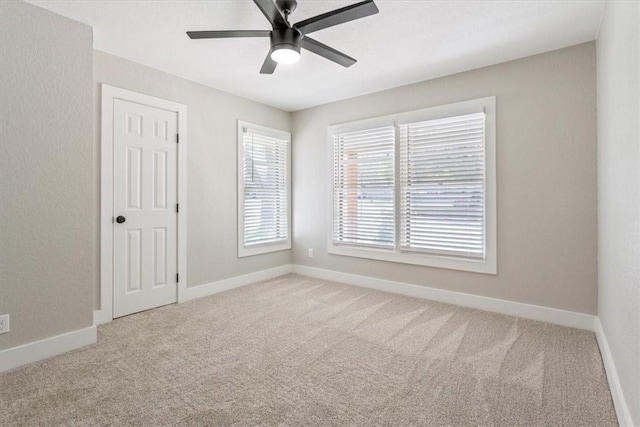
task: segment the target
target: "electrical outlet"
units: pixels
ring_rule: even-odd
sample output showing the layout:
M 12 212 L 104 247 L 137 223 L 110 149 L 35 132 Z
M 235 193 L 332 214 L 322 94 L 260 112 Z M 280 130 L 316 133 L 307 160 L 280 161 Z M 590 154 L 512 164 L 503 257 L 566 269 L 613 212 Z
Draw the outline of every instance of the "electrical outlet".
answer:
M 0 315 L 0 334 L 3 333 L 9 332 L 10 328 L 10 314 Z
M 314 256 L 313 248 L 309 248 L 308 251 L 308 256 L 309 258 L 313 258 Z

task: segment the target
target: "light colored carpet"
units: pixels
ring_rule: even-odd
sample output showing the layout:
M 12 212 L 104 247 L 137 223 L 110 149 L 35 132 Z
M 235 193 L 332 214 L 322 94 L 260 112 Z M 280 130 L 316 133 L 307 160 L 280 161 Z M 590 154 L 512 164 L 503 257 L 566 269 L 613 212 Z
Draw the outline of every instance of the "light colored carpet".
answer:
M 0 425 L 382 425 L 397 426 L 420 425 L 572 425 L 601 426 L 616 425 L 615 415 L 594 333 L 293 275 L 289 275 L 183 304 L 168 306 L 113 321 L 100 327 L 98 344 L 2 374 L 0 378 Z

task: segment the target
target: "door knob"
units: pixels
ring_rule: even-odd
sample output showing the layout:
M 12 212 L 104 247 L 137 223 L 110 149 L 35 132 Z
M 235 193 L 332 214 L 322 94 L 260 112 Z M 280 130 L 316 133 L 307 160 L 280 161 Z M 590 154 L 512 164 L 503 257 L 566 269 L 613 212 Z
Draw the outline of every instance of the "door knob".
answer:
M 116 218 L 116 222 L 120 224 L 125 222 L 126 220 L 127 219 L 123 216 L 119 216 Z

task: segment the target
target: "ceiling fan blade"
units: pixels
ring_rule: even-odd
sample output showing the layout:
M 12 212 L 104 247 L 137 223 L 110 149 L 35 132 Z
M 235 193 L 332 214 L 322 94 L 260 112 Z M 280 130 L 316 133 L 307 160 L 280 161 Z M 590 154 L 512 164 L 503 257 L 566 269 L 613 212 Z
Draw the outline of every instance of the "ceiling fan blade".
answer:
M 272 51 L 270 49 L 260 71 L 260 74 L 273 74 L 277 65 L 277 61 L 276 63 L 271 57 L 271 53 Z
M 303 35 L 326 28 L 354 20 L 369 16 L 378 13 L 379 11 L 373 0 L 367 0 L 356 4 L 345 7 L 329 12 L 298 22 L 293 27 L 301 31 Z
M 223 38 L 250 37 L 269 37 L 271 31 L 267 30 L 232 30 L 228 31 L 188 31 L 187 34 L 191 39 L 200 39 Z
M 306 49 L 316 54 L 345 67 L 349 67 L 357 62 L 354 58 L 348 56 L 326 45 L 308 37 L 304 37 L 301 41 L 301 46 Z
M 269 21 L 274 29 L 279 28 L 287 28 L 291 25 L 285 20 L 280 11 L 276 6 L 273 0 L 253 0 L 265 16 Z

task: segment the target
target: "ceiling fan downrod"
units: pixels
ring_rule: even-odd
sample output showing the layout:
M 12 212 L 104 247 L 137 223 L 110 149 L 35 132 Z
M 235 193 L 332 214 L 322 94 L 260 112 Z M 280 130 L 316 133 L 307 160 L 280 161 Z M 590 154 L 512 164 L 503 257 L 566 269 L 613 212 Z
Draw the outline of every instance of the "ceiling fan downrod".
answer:
M 297 6 L 297 1 L 295 0 L 276 0 L 276 5 L 281 12 L 287 17 L 292 14 L 295 10 Z

